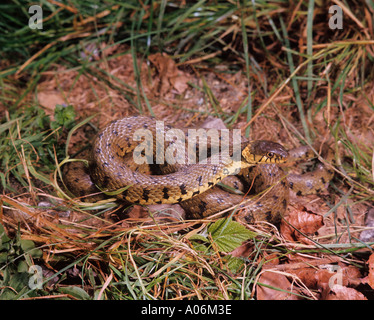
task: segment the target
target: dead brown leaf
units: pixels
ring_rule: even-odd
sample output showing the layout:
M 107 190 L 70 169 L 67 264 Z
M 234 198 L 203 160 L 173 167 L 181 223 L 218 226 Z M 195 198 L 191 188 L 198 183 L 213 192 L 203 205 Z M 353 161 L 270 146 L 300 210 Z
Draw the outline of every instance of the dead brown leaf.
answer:
M 315 289 L 318 288 L 324 288 L 327 286 L 330 279 L 334 274 L 334 273 L 324 269 L 317 269 L 311 268 L 305 267 L 307 268 L 302 268 L 292 271 L 292 273 L 299 277 L 299 279 L 303 282 L 306 287 Z
M 231 252 L 230 251 L 231 256 L 236 257 L 248 257 L 253 251 L 254 247 L 253 243 L 247 242 L 248 243 L 244 243 L 236 248 Z
M 371 255 L 368 260 L 369 268 L 368 283 L 373 290 L 374 288 L 374 254 L 371 254 Z
M 367 262 L 369 266 L 369 272 L 368 276 L 362 279 L 362 283 L 367 283 L 373 290 L 374 288 L 374 254 L 371 254 Z
M 288 216 L 284 219 L 288 222 L 282 221 L 280 228 L 281 233 L 287 240 L 292 241 L 300 241 L 306 243 L 311 244 L 311 241 L 302 234 L 310 235 L 314 233 L 323 226 L 323 217 L 310 211 L 305 208 L 299 209 L 294 208 L 290 208 Z
M 294 274 L 302 281 L 304 285 L 310 289 L 316 289 L 320 292 L 322 297 L 327 297 L 330 293 L 333 287 L 337 285 L 344 286 L 358 286 L 361 282 L 360 280 L 361 274 L 358 268 L 353 266 L 340 263 L 337 265 L 322 265 L 318 268 L 307 267 L 288 271 L 293 274 Z
M 48 90 L 44 91 L 39 91 L 37 95 L 39 103 L 39 104 L 47 109 L 52 117 L 53 117 L 53 112 L 57 104 L 65 104 L 66 102 L 60 92 L 56 90 Z
M 361 282 L 361 278 L 362 276 L 360 271 L 359 268 L 356 267 L 352 265 L 345 265 L 341 263 L 338 264 L 341 269 L 341 270 L 343 277 L 343 284 L 346 285 L 356 286 L 360 284 Z
M 299 300 L 300 298 L 296 295 L 291 293 L 298 293 L 297 288 L 293 287 L 291 283 L 285 275 L 277 272 L 266 271 L 261 274 L 258 280 L 259 283 L 267 285 L 275 288 L 275 289 L 263 286 L 258 284 L 256 285 L 257 295 L 257 300 Z
M 326 300 L 367 300 L 367 299 L 363 294 L 352 288 L 350 288 L 340 285 L 335 285 L 331 288 L 331 292 L 327 295 Z
M 127 214 L 130 219 L 138 220 L 147 218 L 149 217 L 149 213 L 147 209 L 145 207 L 138 205 L 134 205 L 128 209 Z
M 158 72 L 159 76 L 159 82 L 154 89 L 154 94 L 157 96 L 162 96 L 173 88 L 180 94 L 184 92 L 187 89 L 188 85 L 187 83 L 189 79 L 187 75 L 183 72 L 178 69 L 173 59 L 165 53 L 155 53 L 157 54 L 150 55 L 149 59 L 156 68 Z

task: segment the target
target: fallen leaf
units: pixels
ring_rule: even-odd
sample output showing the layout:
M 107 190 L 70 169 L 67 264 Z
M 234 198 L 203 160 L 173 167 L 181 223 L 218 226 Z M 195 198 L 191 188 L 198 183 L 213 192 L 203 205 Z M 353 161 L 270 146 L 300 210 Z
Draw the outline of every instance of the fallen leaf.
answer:
M 374 289 L 374 254 L 371 254 L 369 258 L 367 264 L 368 262 L 369 268 L 369 273 L 367 277 L 365 279 L 366 281 L 365 282 L 369 284 L 372 289 Z
M 149 217 L 149 213 L 147 209 L 144 207 L 139 205 L 135 205 L 131 207 L 127 210 L 127 212 L 128 218 L 136 220 L 148 218 Z
M 157 54 L 150 55 L 149 59 L 156 68 L 158 72 L 159 76 L 159 82 L 154 89 L 156 96 L 162 96 L 166 93 L 172 88 L 173 88 L 180 94 L 186 90 L 188 86 L 188 76 L 177 68 L 176 64 L 172 58 L 165 53 L 155 53 Z
M 37 96 L 38 98 L 39 104 L 51 111 L 53 111 L 54 110 L 56 105 L 59 104 L 65 104 L 66 102 L 60 92 L 56 90 L 50 90 L 48 91 L 42 91 L 38 92 Z
M 323 226 L 323 216 L 314 213 L 310 211 L 305 208 L 301 209 L 294 208 L 290 208 L 288 216 L 284 219 L 287 221 L 282 221 L 280 228 L 281 233 L 287 240 L 292 241 L 299 241 L 310 244 L 313 243 L 302 234 L 310 235 L 314 233 Z
M 265 271 L 261 275 L 257 281 L 261 284 L 256 284 L 257 300 L 299 300 L 300 297 L 292 293 L 298 293 L 298 291 L 290 282 L 285 275 L 277 272 Z M 262 284 L 267 286 L 260 285 Z
M 345 265 L 339 262 L 339 266 L 343 275 L 343 283 L 344 285 L 357 286 L 361 283 L 361 279 L 362 275 L 359 268 L 355 266 L 351 265 Z
M 340 285 L 336 284 L 331 288 L 331 292 L 327 295 L 326 300 L 367 300 L 367 299 L 363 294 L 352 288 L 350 288 Z
M 334 274 L 333 272 L 329 272 L 328 270 L 311 268 L 310 267 L 306 267 L 291 271 L 294 274 L 303 282 L 306 287 L 314 289 L 320 288 L 324 289 L 327 286 L 330 279 Z
M 230 254 L 234 257 L 248 257 L 253 251 L 254 246 L 252 243 L 248 242 L 242 244 L 229 253 Z
M 358 268 L 354 266 L 346 265 L 342 263 L 337 264 L 339 265 L 334 264 L 320 265 L 320 268 L 313 267 L 309 267 L 301 268 L 293 270 L 289 270 L 289 273 L 295 274 L 305 286 L 311 289 L 317 290 L 321 293 L 321 297 L 323 298 L 329 295 L 331 290 L 335 285 L 346 286 L 358 286 L 361 282 L 360 280 L 361 274 Z

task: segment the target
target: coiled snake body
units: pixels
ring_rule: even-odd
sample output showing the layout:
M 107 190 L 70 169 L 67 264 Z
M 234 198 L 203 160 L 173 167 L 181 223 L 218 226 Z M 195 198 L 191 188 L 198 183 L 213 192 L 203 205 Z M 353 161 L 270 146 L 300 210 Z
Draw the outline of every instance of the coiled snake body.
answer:
M 158 135 L 164 138 L 165 132 L 172 127 L 166 126 L 161 129 L 157 128 L 155 119 L 143 116 L 135 116 L 114 121 L 99 132 L 93 144 L 89 169 L 85 168 L 74 163 L 65 172 L 65 179 L 68 183 L 73 194 L 80 195 L 97 190 L 95 185 L 101 189 L 110 191 L 122 189 L 116 196 L 129 203 L 136 203 L 144 205 L 166 203 L 179 203 L 188 212 L 188 216 L 194 218 L 203 217 L 240 203 L 244 196 L 228 193 L 215 185 L 219 182 L 230 184 L 231 173 L 236 172 L 241 181 L 231 182 L 235 189 L 242 182 L 248 189 L 256 176 L 253 186 L 257 193 L 264 193 L 259 197 L 245 202 L 246 209 L 243 217 L 248 222 L 255 220 L 267 220 L 274 223 L 278 223 L 288 204 L 289 187 L 305 189 L 299 179 L 296 183 L 289 182 L 277 164 L 285 162 L 289 153 L 279 144 L 269 141 L 259 140 L 241 144 L 241 159 L 233 159 L 232 152 L 226 155 L 221 152 L 211 155 L 205 163 L 185 164 L 167 164 L 162 170 L 168 174 L 150 175 L 142 172 L 142 166 L 133 163 L 129 165 L 134 149 L 146 140 L 134 141 L 134 134 L 142 130 L 154 137 Z M 328 182 L 332 176 L 321 170 L 321 174 L 317 178 Z M 147 145 L 154 151 L 158 148 L 156 139 L 152 139 Z M 155 160 L 156 155 L 152 154 L 151 162 Z M 173 141 L 164 147 L 173 146 Z M 310 189 L 315 189 L 313 184 Z

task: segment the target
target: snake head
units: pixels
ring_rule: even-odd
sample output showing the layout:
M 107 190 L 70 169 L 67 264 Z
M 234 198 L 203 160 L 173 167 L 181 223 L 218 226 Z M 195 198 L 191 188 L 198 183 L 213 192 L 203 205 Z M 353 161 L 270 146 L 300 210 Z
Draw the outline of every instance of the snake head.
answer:
M 285 148 L 281 145 L 277 143 L 271 141 L 263 140 L 256 140 L 248 143 L 244 148 L 242 152 L 242 155 L 245 161 L 250 164 L 268 163 L 282 163 L 287 161 L 288 153 Z

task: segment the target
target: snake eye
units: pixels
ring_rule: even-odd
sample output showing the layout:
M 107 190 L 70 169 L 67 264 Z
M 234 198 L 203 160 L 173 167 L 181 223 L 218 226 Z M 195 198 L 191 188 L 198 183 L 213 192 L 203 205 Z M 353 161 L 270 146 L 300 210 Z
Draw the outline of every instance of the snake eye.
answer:
M 273 158 L 274 157 L 274 153 L 272 152 L 268 152 L 267 155 L 268 158 Z

